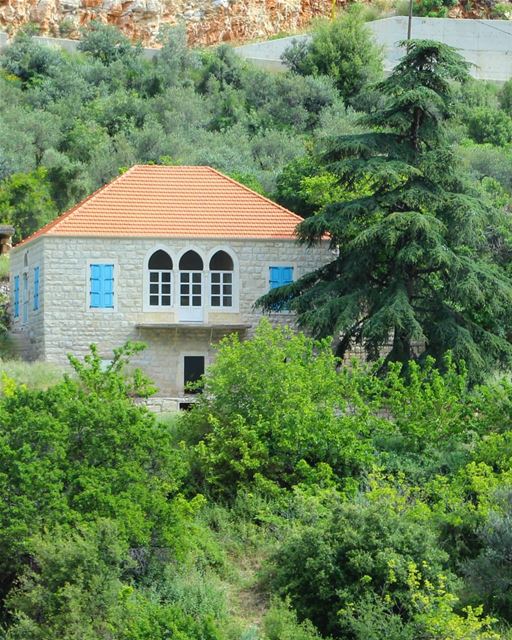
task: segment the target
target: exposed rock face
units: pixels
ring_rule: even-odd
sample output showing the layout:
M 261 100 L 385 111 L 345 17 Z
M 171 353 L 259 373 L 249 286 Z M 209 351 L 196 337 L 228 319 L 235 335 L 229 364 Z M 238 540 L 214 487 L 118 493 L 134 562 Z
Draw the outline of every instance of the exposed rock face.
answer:
M 282 32 L 296 31 L 308 25 L 312 18 L 331 13 L 331 0 L 0 0 L 0 29 L 7 30 L 12 33 L 25 24 L 32 22 L 38 24 L 42 35 L 69 37 L 79 37 L 78 29 L 94 19 L 117 26 L 131 38 L 150 46 L 155 44 L 160 27 L 164 24 L 175 24 L 181 21 L 186 22 L 190 43 L 206 45 L 227 41 L 243 41 L 265 37 Z M 338 6 L 345 4 L 345 0 L 337 0 Z

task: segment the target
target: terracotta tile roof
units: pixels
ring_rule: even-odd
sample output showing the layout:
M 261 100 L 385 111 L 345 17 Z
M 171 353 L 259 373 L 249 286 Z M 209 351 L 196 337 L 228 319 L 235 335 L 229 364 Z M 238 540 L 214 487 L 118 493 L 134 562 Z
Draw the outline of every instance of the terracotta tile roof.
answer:
M 129 170 L 24 240 L 23 244 L 42 235 L 55 236 L 155 237 L 210 238 L 294 239 L 296 226 L 302 218 L 207 166 L 181 166 L 135 165 Z

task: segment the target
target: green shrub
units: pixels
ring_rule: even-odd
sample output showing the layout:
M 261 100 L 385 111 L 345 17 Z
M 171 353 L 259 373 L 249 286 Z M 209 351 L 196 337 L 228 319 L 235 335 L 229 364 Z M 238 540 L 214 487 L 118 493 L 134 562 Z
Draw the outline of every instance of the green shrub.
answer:
M 58 50 L 38 44 L 27 33 L 20 33 L 2 55 L 2 66 L 8 73 L 18 77 L 26 84 L 28 84 L 44 76 L 49 76 L 57 73 L 63 62 L 62 54 Z
M 468 132 L 472 139 L 479 143 L 490 143 L 497 146 L 504 146 L 508 144 L 512 141 L 512 118 L 504 112 L 499 110 L 492 110 L 483 108 L 474 111 L 468 121 Z
M 476 600 L 484 602 L 490 610 L 495 612 L 508 621 L 512 621 L 512 491 L 510 487 L 501 486 L 497 493 L 495 503 L 485 522 L 478 530 L 478 534 L 481 550 L 475 558 L 466 562 L 464 569 L 474 596 Z
M 89 54 L 95 59 L 100 60 L 103 64 L 108 65 L 112 64 L 118 60 L 127 59 L 136 56 L 138 49 L 133 47 L 128 37 L 127 37 L 116 28 L 110 25 L 103 24 L 97 21 L 93 21 L 88 24 L 87 28 L 82 30 L 82 36 L 78 48 L 81 51 Z
M 311 623 L 307 620 L 301 623 L 298 622 L 296 613 L 290 608 L 289 603 L 283 602 L 275 599 L 263 620 L 263 633 L 262 640 L 321 640 L 321 636 Z
M 283 55 L 283 61 L 294 72 L 303 75 L 323 75 L 331 77 L 345 101 L 352 101 L 370 83 L 378 79 L 382 73 L 382 53 L 373 41 L 370 30 L 365 24 L 364 14 L 359 7 L 355 6 L 349 11 L 333 21 L 319 22 L 310 41 L 295 41 Z
M 428 525 L 428 510 L 411 495 L 403 495 L 390 489 L 377 489 L 351 502 L 341 504 L 323 519 L 289 537 L 275 555 L 270 573 L 270 582 L 279 593 L 288 597 L 302 619 L 310 619 L 322 633 L 330 633 L 340 637 L 353 637 L 353 616 L 364 615 L 369 597 L 375 597 L 380 601 L 399 602 L 400 617 L 406 623 L 412 618 L 414 611 L 414 596 L 410 583 L 410 570 L 412 565 L 419 567 L 422 578 L 434 582 L 438 574 L 443 573 L 448 576 L 449 584 L 453 587 L 455 578 L 445 571 L 448 555 L 439 548 L 434 528 Z
M 165 599 L 166 595 L 135 588 L 126 580 L 135 562 L 114 522 L 100 519 L 96 523 L 80 527 L 72 532 L 57 528 L 43 536 L 37 535 L 31 543 L 31 563 L 25 570 L 7 600 L 7 606 L 14 616 L 5 640 L 48 640 L 53 637 L 62 640 L 164 640 L 170 638 L 185 640 L 221 640 L 225 637 L 217 629 L 212 615 L 205 609 L 187 611 L 181 605 L 187 600 L 181 597 L 177 603 Z
M 418 0 L 414 5 L 414 11 L 415 15 L 423 16 L 440 17 L 447 16 L 450 8 L 456 6 L 458 0 Z
M 358 475 L 371 456 L 368 446 L 359 439 L 358 425 L 350 415 L 340 415 L 344 405 L 341 395 L 340 379 L 336 372 L 336 362 L 328 341 L 316 342 L 287 328 L 272 328 L 267 320 L 261 322 L 251 340 L 241 343 L 235 334 L 222 341 L 215 361 L 205 376 L 203 396 L 183 418 L 181 433 L 193 447 L 196 470 L 201 482 L 212 492 L 233 496 L 239 485 L 249 485 L 257 474 L 287 487 L 301 481 L 316 470 L 321 473 L 322 466 L 330 466 L 340 479 L 350 479 Z
M 115 629 L 119 629 L 123 614 L 120 604 L 122 589 L 121 577 L 124 569 L 129 563 L 128 550 L 114 523 L 102 520 L 93 525 L 83 526 L 72 532 L 55 527 L 45 535 L 37 535 L 31 542 L 31 562 L 25 569 L 7 600 L 7 606 L 15 618 L 6 636 L 7 640 L 44 640 L 57 637 L 61 640 L 107 640 Z
M 185 461 L 172 447 L 168 433 L 146 409 L 133 403 L 132 395 L 147 393 L 148 387 L 140 372 L 135 371 L 131 377 L 125 377 L 123 369 L 130 355 L 141 346 L 129 345 L 116 351 L 111 365 L 104 372 L 95 348 L 82 364 L 72 357 L 76 375 L 42 391 L 26 389 L 13 383 L 4 384 L 4 396 L 0 401 L 0 492 L 3 497 L 0 508 L 0 585 L 9 587 L 29 550 L 28 539 L 47 526 L 74 526 L 101 518 L 116 520 L 119 536 L 134 548 L 144 547 L 150 557 L 154 547 L 168 547 L 182 554 L 188 549 L 186 523 L 195 506 L 178 496 L 186 469 Z
M 503 84 L 500 90 L 499 95 L 499 103 L 501 107 L 508 115 L 512 115 L 512 78 Z

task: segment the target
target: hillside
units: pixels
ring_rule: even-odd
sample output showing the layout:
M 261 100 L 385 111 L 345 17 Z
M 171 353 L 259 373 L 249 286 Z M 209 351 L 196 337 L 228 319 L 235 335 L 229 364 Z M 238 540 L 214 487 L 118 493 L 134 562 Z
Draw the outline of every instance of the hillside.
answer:
M 133 40 L 139 40 L 146 45 L 156 44 L 160 28 L 166 24 L 186 23 L 190 44 L 208 45 L 228 41 L 242 42 L 270 36 L 284 32 L 295 32 L 308 26 L 315 17 L 330 15 L 332 8 L 332 0 L 56 0 L 0 0 L 0 29 L 15 32 L 21 27 L 30 23 L 38 26 L 41 34 L 65 37 L 78 37 L 80 28 L 92 20 L 97 20 L 117 26 Z M 417 15 L 449 15 L 455 17 L 477 18 L 482 17 L 506 17 L 506 7 L 511 3 L 499 3 L 494 0 L 457 2 L 457 0 L 415 0 Z M 399 11 L 403 12 L 405 1 L 380 0 L 368 3 L 374 5 L 377 14 Z M 335 0 L 339 9 L 347 4 L 347 0 Z
M 117 26 L 133 39 L 141 41 L 145 44 L 153 44 L 162 25 L 186 21 L 190 41 L 195 44 L 211 44 L 227 41 L 243 41 L 267 36 L 284 31 L 294 31 L 305 27 L 314 17 L 324 15 L 330 11 L 331 0 L 134 0 L 130 1 L 96 0 L 1 0 L 0 5 L 0 28 L 15 30 L 29 22 L 38 23 L 43 34 L 67 36 L 77 36 L 77 28 L 93 20 L 100 20 Z

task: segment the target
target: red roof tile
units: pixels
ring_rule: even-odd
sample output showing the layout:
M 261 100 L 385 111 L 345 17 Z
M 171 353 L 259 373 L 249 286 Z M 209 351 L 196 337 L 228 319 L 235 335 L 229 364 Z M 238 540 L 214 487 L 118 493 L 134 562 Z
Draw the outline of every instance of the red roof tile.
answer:
M 141 237 L 214 238 L 294 239 L 296 226 L 302 218 L 211 168 L 204 166 L 180 166 L 136 165 L 124 174 L 98 190 L 80 203 L 25 239 L 23 244 L 42 235 L 59 236 Z

